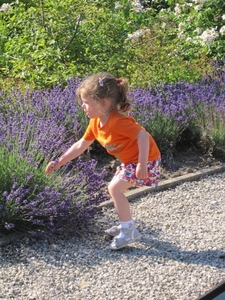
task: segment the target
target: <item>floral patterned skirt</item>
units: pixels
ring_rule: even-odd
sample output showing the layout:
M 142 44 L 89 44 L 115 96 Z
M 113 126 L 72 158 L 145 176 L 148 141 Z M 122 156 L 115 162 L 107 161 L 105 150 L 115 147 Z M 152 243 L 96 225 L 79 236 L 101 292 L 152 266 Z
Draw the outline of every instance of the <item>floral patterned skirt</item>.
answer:
M 116 172 L 114 176 L 120 178 L 121 180 L 129 182 L 138 187 L 144 186 L 148 186 L 155 187 L 158 185 L 160 177 L 161 157 L 159 157 L 159 158 L 153 161 L 149 161 L 147 164 L 148 176 L 146 179 L 137 179 L 136 174 L 136 170 L 137 164 L 133 163 L 130 164 L 125 166 L 126 165 L 122 164 L 118 167 Z

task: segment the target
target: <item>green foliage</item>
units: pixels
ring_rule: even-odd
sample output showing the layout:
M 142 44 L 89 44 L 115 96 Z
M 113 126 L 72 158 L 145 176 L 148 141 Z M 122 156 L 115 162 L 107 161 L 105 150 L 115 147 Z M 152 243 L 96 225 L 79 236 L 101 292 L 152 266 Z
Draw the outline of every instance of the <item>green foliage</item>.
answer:
M 41 86 L 48 85 L 61 80 L 67 76 L 67 54 L 64 53 L 69 43 L 69 37 L 72 37 L 72 27 L 75 27 L 79 12 L 72 14 L 68 11 L 68 7 L 60 8 L 60 1 L 42 1 L 40 8 L 32 6 L 28 8 L 22 3 L 15 5 L 3 15 L 3 21 L 6 25 L 4 35 L 5 39 L 4 48 L 4 55 L 1 60 L 2 70 L 6 77 L 19 79 L 35 86 Z M 67 1 L 68 6 L 70 3 L 72 1 Z M 67 15 L 64 14 L 67 9 Z
M 38 88 L 50 87 L 54 84 L 65 84 L 66 78 L 78 76 L 83 77 L 91 73 L 106 70 L 118 76 L 127 77 L 133 86 L 147 86 L 161 81 L 174 82 L 180 79 L 192 81 L 200 77 L 209 70 L 209 63 L 210 58 L 224 59 L 224 36 L 220 35 L 208 46 L 203 47 L 197 37 L 196 29 L 200 30 L 200 35 L 205 29 L 218 27 L 218 31 L 224 23 L 222 16 L 224 9 L 224 2 L 205 0 L 204 9 L 196 10 L 196 4 L 191 6 L 183 1 L 143 1 L 145 9 L 139 10 L 133 6 L 130 0 L 124 0 L 119 2 L 98 0 L 92 1 L 52 0 L 24 1 L 11 2 L 11 7 L 0 14 L 0 29 L 1 33 L 0 44 L 0 69 L 2 74 L 1 85 L 21 85 L 25 87 Z M 180 8 L 181 14 L 176 13 L 176 7 Z M 182 31 L 178 28 L 182 22 Z
M 206 0 L 204 3 L 190 3 L 186 2 L 182 5 L 177 5 L 181 13 L 171 14 L 170 17 L 176 22 L 177 26 L 179 39 L 178 40 L 178 47 L 182 50 L 184 58 L 188 60 L 192 61 L 192 59 L 197 57 L 205 56 L 205 54 L 210 58 L 217 60 L 225 60 L 225 54 L 223 50 L 225 46 L 225 35 L 220 32 L 221 27 L 225 25 L 224 14 L 225 5 L 223 1 Z

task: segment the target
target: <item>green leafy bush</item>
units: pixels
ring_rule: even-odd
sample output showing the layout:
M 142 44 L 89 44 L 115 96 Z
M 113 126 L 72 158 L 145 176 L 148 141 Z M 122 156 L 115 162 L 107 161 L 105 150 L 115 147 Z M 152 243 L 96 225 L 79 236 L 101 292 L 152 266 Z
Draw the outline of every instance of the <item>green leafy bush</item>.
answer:
M 201 7 L 197 2 L 173 1 L 144 1 L 144 6 L 133 6 L 132 1 L 124 0 L 118 2 L 113 0 L 109 1 L 98 0 L 94 1 L 76 1 L 68 0 L 62 1 L 44 0 L 39 2 L 33 1 L 20 1 L 12 2 L 8 8 L 0 12 L 0 30 L 1 34 L 0 45 L 0 67 L 2 75 L 0 82 L 3 87 L 15 85 L 22 87 L 39 88 L 51 87 L 55 84 L 66 85 L 66 79 L 78 76 L 83 77 L 91 73 L 106 70 L 118 77 L 127 77 L 133 86 L 145 87 L 162 82 L 174 82 L 178 80 L 193 81 L 210 72 L 210 59 L 224 59 L 224 4 L 222 0 L 214 1 L 206 0 Z

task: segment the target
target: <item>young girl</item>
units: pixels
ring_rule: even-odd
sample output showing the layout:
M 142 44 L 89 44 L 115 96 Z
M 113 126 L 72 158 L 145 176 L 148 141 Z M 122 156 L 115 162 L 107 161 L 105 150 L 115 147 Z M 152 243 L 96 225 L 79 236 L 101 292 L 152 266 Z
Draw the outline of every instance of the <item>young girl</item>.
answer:
M 131 215 L 129 203 L 124 193 L 129 188 L 133 186 L 157 186 L 160 175 L 160 152 L 152 136 L 131 117 L 124 114 L 130 110 L 131 106 L 130 102 L 127 96 L 128 88 L 128 82 L 124 79 L 117 79 L 109 73 L 103 72 L 89 77 L 80 85 L 76 91 L 76 96 L 81 102 L 83 110 L 90 119 L 89 124 L 82 138 L 71 146 L 66 153 L 61 156 L 57 162 L 51 161 L 46 168 L 46 174 L 48 174 L 77 157 L 82 153 L 93 143 L 95 139 L 106 149 L 108 153 L 115 156 L 122 163 L 115 174 L 108 186 L 108 190 L 118 214 L 120 224 L 107 230 L 106 233 L 114 237 L 110 247 L 113 251 L 124 247 L 133 242 L 140 239 L 141 235 L 137 229 Z

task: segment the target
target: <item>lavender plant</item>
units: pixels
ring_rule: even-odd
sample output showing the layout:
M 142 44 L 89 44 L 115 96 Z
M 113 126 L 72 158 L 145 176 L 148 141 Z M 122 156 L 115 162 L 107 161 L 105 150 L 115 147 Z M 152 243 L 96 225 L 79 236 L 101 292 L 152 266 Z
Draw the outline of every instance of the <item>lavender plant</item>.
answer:
M 190 129 L 198 135 L 201 143 L 205 151 L 207 151 L 213 154 L 222 151 L 224 156 L 225 136 L 225 121 L 225 70 L 223 66 L 223 70 L 215 77 L 208 76 L 204 78 L 196 84 L 192 84 L 192 91 L 190 95 L 190 103 L 195 112 L 195 116 L 190 123 Z
M 163 154 L 167 156 L 174 152 L 176 144 L 183 131 L 188 125 L 191 115 L 187 116 L 185 113 L 185 102 L 184 96 L 182 99 L 182 94 L 183 94 L 181 89 L 176 89 L 171 85 L 160 85 L 156 88 L 151 88 L 146 90 L 140 89 L 133 90 L 134 106 L 133 114 L 135 118 L 143 126 L 153 135 Z
M 181 138 L 183 132 L 187 129 L 191 132 L 192 136 L 198 138 L 199 142 L 205 151 L 214 151 L 224 148 L 225 138 L 224 130 L 225 102 L 225 69 L 221 64 L 219 74 L 213 77 L 207 76 L 198 81 L 193 83 L 181 82 L 177 82 L 174 84 L 160 84 L 153 88 L 143 89 L 137 88 L 132 91 L 131 96 L 133 100 L 133 115 L 155 138 L 164 156 L 172 155 L 175 152 L 177 143 Z
M 14 230 L 23 230 L 38 233 L 59 233 L 67 231 L 78 231 L 78 227 L 81 222 L 86 222 L 92 215 L 94 209 L 98 203 L 106 200 L 104 177 L 104 170 L 100 173 L 95 173 L 96 161 L 86 161 L 77 160 L 65 166 L 59 171 L 49 176 L 45 175 L 44 169 L 48 161 L 56 158 L 70 146 L 76 138 L 80 137 L 83 129 L 82 122 L 86 122 L 79 107 L 74 100 L 74 90 L 76 86 L 76 80 L 74 80 L 67 89 L 54 88 L 50 91 L 27 91 L 24 95 L 14 89 L 9 96 L 2 92 L 0 97 L 5 99 L 0 102 L 0 121 L 1 125 L 0 138 L 0 172 L 1 176 L 0 187 L 0 231 L 7 232 Z

